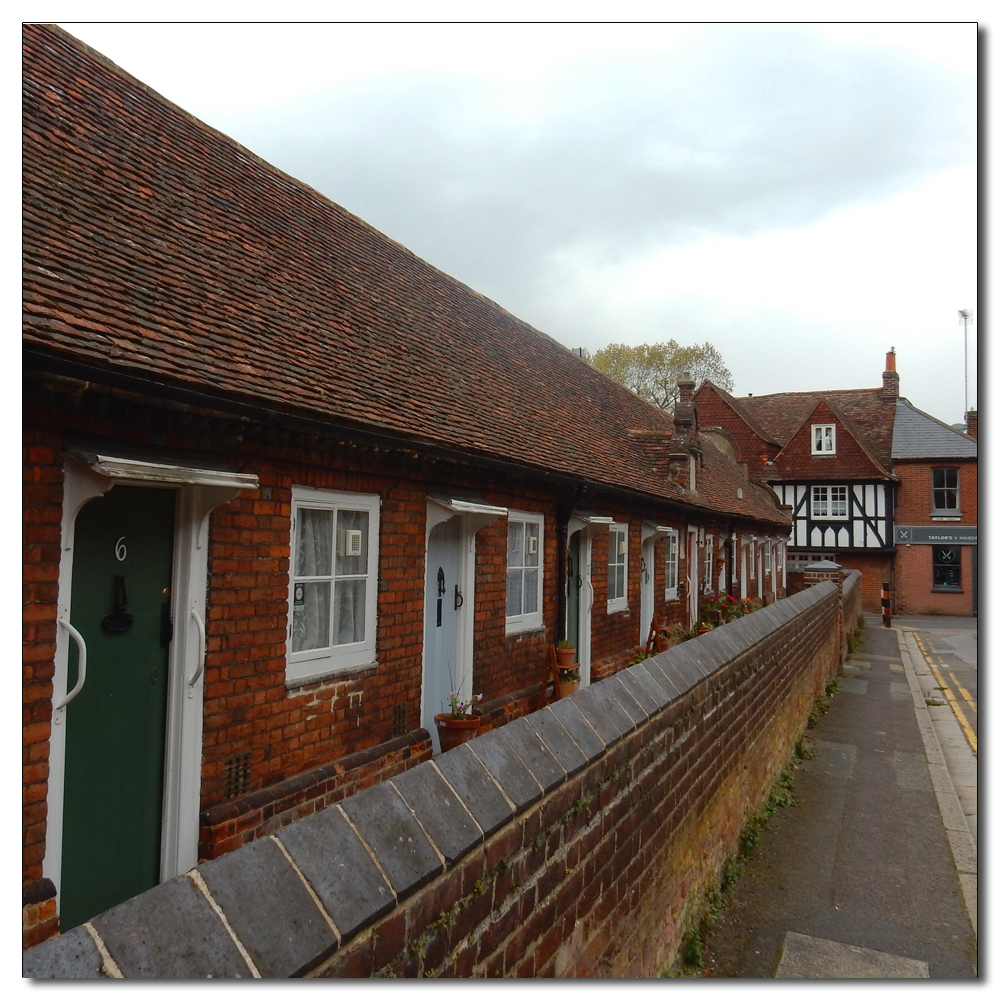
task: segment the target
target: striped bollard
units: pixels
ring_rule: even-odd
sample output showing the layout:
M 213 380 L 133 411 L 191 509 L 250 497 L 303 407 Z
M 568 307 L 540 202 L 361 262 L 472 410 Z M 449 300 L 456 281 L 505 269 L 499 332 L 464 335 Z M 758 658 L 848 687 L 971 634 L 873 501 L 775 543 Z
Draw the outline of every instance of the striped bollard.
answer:
M 881 599 L 882 611 L 882 622 L 885 627 L 891 627 L 891 587 L 890 583 L 882 582 L 882 589 Z

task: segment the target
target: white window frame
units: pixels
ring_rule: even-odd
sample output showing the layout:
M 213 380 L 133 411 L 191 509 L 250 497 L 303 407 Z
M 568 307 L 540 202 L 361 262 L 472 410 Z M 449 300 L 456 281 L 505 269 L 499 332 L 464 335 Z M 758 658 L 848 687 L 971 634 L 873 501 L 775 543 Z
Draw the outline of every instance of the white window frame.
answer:
M 849 519 L 850 499 L 850 491 L 846 485 L 834 484 L 826 484 L 810 486 L 810 515 L 812 520 L 836 520 L 843 521 Z M 834 503 L 833 490 L 843 490 L 843 513 L 836 514 L 832 513 Z M 817 495 L 817 491 L 826 491 L 826 499 L 820 500 Z M 823 504 L 827 513 L 818 513 L 818 504 Z
M 811 429 L 811 443 L 813 455 L 836 455 L 836 424 L 812 424 Z
M 377 604 L 379 553 L 379 527 L 380 497 L 376 494 L 360 494 L 292 486 L 292 521 L 290 539 L 288 614 L 286 645 L 286 687 L 295 687 L 374 664 L 376 657 Z M 358 642 L 292 652 L 292 636 L 296 575 L 297 529 L 298 511 L 304 508 L 330 510 L 335 513 L 340 510 L 363 511 L 368 513 L 368 570 L 363 576 L 366 581 L 365 602 L 365 640 Z M 335 597 L 331 592 L 331 616 L 333 612 Z
M 628 610 L 628 568 L 629 524 L 616 522 L 609 525 L 608 560 L 608 587 L 607 614 Z M 612 566 L 624 565 L 623 595 L 611 598 L 611 572 Z M 619 534 L 624 534 L 624 552 L 619 554 L 617 548 Z
M 713 579 L 714 569 L 714 535 L 708 534 L 705 539 L 705 577 L 704 588 L 706 593 L 714 593 L 714 583 Z
M 665 536 L 665 600 L 670 601 L 678 600 L 679 567 L 679 533 L 677 529 L 671 529 Z
M 769 540 L 764 543 L 764 576 L 771 574 L 772 564 L 772 542 Z
M 508 522 L 518 522 L 538 525 L 538 538 L 537 611 L 505 616 L 505 634 L 510 635 L 544 627 L 543 609 L 544 545 L 544 514 L 510 509 L 508 513 Z M 507 566 L 508 576 L 511 571 L 509 543 L 508 545 Z M 524 566 L 515 567 L 515 571 L 523 572 Z

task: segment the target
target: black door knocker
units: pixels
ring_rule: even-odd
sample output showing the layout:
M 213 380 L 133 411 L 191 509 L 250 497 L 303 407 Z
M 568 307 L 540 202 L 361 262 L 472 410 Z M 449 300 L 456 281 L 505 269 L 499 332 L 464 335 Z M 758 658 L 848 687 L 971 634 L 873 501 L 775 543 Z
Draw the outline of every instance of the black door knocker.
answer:
M 101 629 L 110 634 L 120 634 L 126 632 L 133 626 L 133 616 L 126 611 L 128 606 L 124 575 L 118 574 L 115 576 L 114 591 L 114 612 L 104 617 L 101 621 Z

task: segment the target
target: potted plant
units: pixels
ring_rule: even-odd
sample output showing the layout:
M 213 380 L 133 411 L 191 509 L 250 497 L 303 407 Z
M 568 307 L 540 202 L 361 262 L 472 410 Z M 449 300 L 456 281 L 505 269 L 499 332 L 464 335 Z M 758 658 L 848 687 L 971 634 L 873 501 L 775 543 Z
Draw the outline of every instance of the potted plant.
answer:
M 565 668 L 557 667 L 556 692 L 557 699 L 566 698 L 580 689 L 580 676 L 579 665 L 576 664 L 569 668 Z
M 470 740 L 476 736 L 481 722 L 481 717 L 470 712 L 471 706 L 482 700 L 483 694 L 474 695 L 467 700 L 460 700 L 459 692 L 453 691 L 449 693 L 450 711 L 435 714 L 435 722 L 442 753 Z
M 556 662 L 558 667 L 572 667 L 576 660 L 576 645 L 567 639 L 562 639 L 556 645 Z
M 713 630 L 715 626 L 712 622 L 706 621 L 701 621 L 697 623 L 697 634 L 700 635 Z

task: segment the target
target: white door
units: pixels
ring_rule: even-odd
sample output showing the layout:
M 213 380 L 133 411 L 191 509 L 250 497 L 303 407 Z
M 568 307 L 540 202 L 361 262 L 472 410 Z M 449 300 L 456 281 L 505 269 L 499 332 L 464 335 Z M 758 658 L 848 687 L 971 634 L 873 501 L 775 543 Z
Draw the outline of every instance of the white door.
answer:
M 699 593 L 698 556 L 698 533 L 697 528 L 688 526 L 687 569 L 688 625 L 693 626 L 698 620 Z
M 748 545 L 742 544 L 740 550 L 741 555 L 740 574 L 740 598 L 745 600 L 748 596 L 748 584 L 747 580 L 748 570 Z
M 654 598 L 655 570 L 654 557 L 656 536 L 647 539 L 643 542 L 641 550 L 641 594 L 640 617 L 639 644 L 645 644 L 649 634 L 654 611 Z
M 466 612 L 463 582 L 460 578 L 462 530 L 461 517 L 454 516 L 432 528 L 428 541 L 425 604 L 423 692 L 421 718 L 422 724 L 431 734 L 435 752 L 441 752 L 433 716 L 449 709 L 449 693 L 469 686 L 472 678 L 463 676 L 472 670 L 461 662 L 460 623 Z

